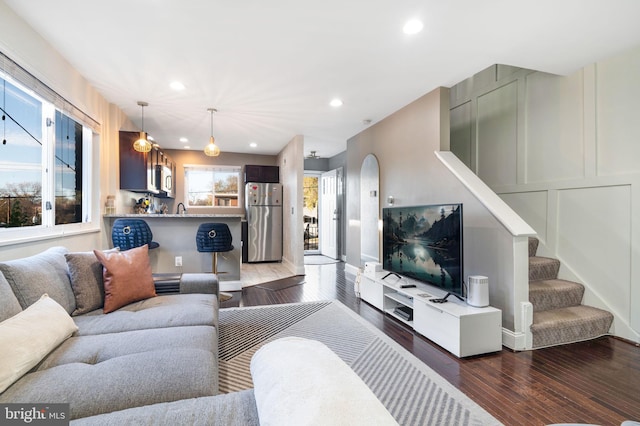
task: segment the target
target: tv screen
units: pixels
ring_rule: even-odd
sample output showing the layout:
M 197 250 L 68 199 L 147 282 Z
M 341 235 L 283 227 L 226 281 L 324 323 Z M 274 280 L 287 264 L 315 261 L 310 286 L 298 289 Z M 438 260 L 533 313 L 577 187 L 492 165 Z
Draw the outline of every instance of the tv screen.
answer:
M 444 205 L 433 205 L 383 208 L 383 269 L 388 271 L 433 285 L 458 296 L 464 296 L 463 283 L 462 204 L 448 204 Z

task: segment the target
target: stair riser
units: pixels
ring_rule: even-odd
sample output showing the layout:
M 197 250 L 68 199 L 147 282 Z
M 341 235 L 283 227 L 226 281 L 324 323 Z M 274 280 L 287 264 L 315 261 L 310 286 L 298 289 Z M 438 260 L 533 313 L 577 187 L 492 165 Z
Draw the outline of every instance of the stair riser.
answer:
M 546 280 L 551 280 L 557 278 L 560 266 L 560 262 L 556 259 L 534 258 L 530 260 L 529 269 L 529 281 Z
M 546 280 L 544 281 L 534 281 L 530 282 L 529 291 L 529 301 L 532 303 L 534 312 L 546 311 L 547 310 L 557 309 L 580 305 L 584 294 L 584 286 L 578 283 L 564 280 Z
M 530 257 L 532 257 L 536 255 L 538 246 L 540 241 L 536 238 L 530 237 L 528 243 L 529 258 Z
M 579 325 L 564 327 L 562 326 L 539 329 L 534 328 L 535 324 L 532 326 L 533 348 L 539 348 L 549 346 L 572 343 L 592 339 L 607 334 L 612 322 L 612 318 L 602 318 L 602 319 L 590 321 L 586 323 Z

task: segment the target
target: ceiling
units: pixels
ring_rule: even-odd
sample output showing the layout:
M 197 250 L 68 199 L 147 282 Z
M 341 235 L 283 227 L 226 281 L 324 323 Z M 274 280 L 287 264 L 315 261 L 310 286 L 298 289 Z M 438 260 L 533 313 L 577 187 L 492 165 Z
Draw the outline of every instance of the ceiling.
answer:
M 312 150 L 327 158 L 346 150 L 346 140 L 376 122 L 437 87 L 449 87 L 496 62 L 564 75 L 640 43 L 640 1 L 636 0 L 421 0 L 325 0 L 321 1 L 259 0 L 119 0 L 97 1 L 75 0 L 3 0 L 72 64 L 110 102 L 116 105 L 140 127 L 142 114 L 136 101 L 146 101 L 144 129 L 164 148 L 204 149 L 210 135 L 210 106 L 218 110 L 214 117 L 214 135 L 223 152 L 276 154 L 296 135 L 304 135 L 306 156 Z M 424 22 L 424 31 L 410 37 L 401 31 L 406 20 L 418 17 Z M 173 81 L 183 82 L 185 89 L 177 92 L 168 86 Z M 330 107 L 329 102 L 337 97 L 345 103 L 339 108 Z

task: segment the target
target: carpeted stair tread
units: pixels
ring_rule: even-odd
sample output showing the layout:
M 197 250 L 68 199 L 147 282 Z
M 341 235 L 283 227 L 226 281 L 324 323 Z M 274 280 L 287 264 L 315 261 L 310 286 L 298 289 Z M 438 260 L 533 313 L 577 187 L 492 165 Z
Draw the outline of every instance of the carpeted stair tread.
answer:
M 560 261 L 552 258 L 534 256 L 529 258 L 529 281 L 548 280 L 557 278 L 560 265 Z
M 532 257 L 536 255 L 538 246 L 539 245 L 539 241 L 538 239 L 533 237 L 529 237 L 528 242 L 528 247 L 529 257 Z
M 529 284 L 529 301 L 532 303 L 534 312 L 555 309 L 572 306 L 580 305 L 584 294 L 584 286 L 575 282 L 559 279 L 554 279 L 550 280 L 545 280 L 531 281 Z
M 538 348 L 555 345 L 571 343 L 591 339 L 607 334 L 612 323 L 613 319 L 613 315 L 606 311 L 588 306 L 581 305 L 549 310 L 533 313 L 533 323 L 531 327 L 533 338 L 533 347 Z

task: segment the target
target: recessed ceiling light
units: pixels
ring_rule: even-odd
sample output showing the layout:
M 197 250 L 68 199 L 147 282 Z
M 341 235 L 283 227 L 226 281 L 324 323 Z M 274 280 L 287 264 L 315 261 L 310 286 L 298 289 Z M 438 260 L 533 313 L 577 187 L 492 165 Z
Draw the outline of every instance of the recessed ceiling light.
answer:
M 170 86 L 173 90 L 180 91 L 185 89 L 185 87 L 183 83 L 179 81 L 174 81 L 170 83 Z
M 424 25 L 423 25 L 422 21 L 421 21 L 417 19 L 412 19 L 408 21 L 407 21 L 403 27 L 403 32 L 406 34 L 411 35 L 419 33 L 423 29 Z
M 253 142 L 252 142 L 248 145 L 252 148 L 256 148 L 257 147 L 257 143 Z
M 188 142 L 188 138 L 184 137 L 182 137 L 178 140 L 183 143 L 184 143 Z
M 190 146 L 185 145 L 184 148 L 185 149 L 190 149 Z
M 338 98 L 333 98 L 335 99 L 331 100 L 330 105 L 331 106 L 335 108 L 339 107 L 343 105 L 343 101 L 342 100 Z

